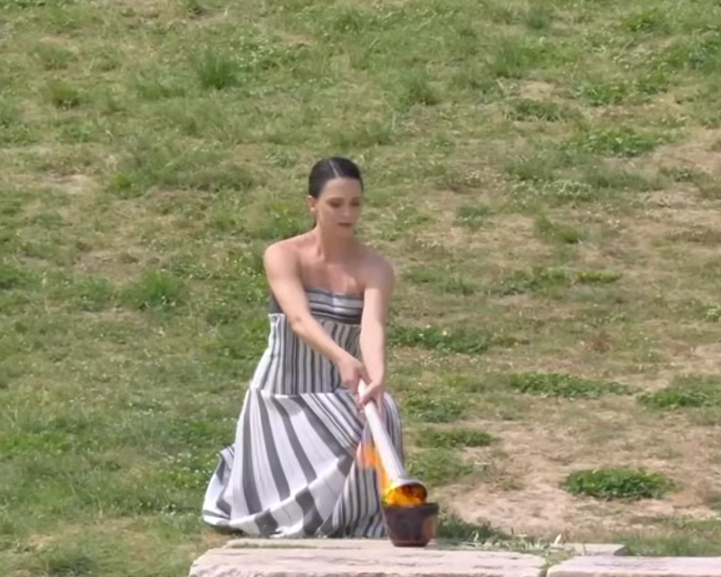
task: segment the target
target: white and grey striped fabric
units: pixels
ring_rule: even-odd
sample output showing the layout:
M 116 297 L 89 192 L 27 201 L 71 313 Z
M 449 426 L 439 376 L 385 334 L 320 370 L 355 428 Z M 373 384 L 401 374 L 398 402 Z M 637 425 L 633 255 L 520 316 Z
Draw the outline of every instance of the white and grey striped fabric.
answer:
M 221 451 L 218 465 L 206 490 L 202 514 L 204 521 L 219 528 L 241 531 L 249 536 L 290 538 L 307 537 L 360 537 L 379 538 L 385 536 L 375 471 L 360 465 L 357 455 L 360 441 L 370 442 L 370 432 L 349 393 L 342 387 L 339 374 L 334 365 L 296 336 L 276 302 L 272 299 L 268 345 L 257 367 L 247 392 L 237 425 L 235 443 Z M 312 314 L 336 341 L 353 355 L 359 356 L 360 321 L 363 304 L 362 298 L 310 288 L 307 293 Z M 401 423 L 395 402 L 386 393 L 384 408 L 387 429 L 399 455 L 403 458 Z

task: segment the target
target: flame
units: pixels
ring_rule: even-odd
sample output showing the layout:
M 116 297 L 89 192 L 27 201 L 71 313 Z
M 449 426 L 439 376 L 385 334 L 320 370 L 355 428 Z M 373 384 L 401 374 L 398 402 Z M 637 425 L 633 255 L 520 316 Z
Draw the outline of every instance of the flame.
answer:
M 399 487 L 386 492 L 383 501 L 386 506 L 403 507 L 411 507 L 423 504 L 425 501 L 423 490 L 418 486 L 405 486 L 403 487 Z
M 386 472 L 381 461 L 375 444 L 370 443 L 368 444 L 362 444 L 359 448 L 359 463 L 361 467 L 374 469 L 376 476 L 379 492 L 383 505 L 395 507 L 410 507 L 420 505 L 425 502 L 424 492 L 422 488 L 417 486 L 407 486 L 391 488 Z

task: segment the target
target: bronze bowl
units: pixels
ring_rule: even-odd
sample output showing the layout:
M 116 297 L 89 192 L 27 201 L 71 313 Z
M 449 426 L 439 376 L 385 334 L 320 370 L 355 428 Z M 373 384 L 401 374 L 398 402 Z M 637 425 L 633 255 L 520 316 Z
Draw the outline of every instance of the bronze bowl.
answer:
M 439 507 L 437 503 L 425 503 L 406 507 L 392 506 L 383 506 L 382 510 L 387 535 L 395 547 L 424 547 L 435 537 Z

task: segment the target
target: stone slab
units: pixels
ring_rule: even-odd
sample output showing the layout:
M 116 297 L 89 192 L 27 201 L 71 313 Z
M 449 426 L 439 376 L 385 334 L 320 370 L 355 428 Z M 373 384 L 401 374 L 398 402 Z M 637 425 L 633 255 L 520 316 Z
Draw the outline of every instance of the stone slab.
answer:
M 547 573 L 547 577 L 721 577 L 721 557 L 627 557 L 605 556 L 584 556 L 570 559 L 550 568 Z
M 594 543 L 590 544 L 582 543 L 562 543 L 552 548 L 557 548 L 561 550 L 567 550 L 571 551 L 577 555 L 591 556 L 617 556 L 625 554 L 627 550 L 626 546 L 617 544 L 598 544 Z
M 338 549 L 366 550 L 371 549 L 386 549 L 394 546 L 386 539 L 329 539 L 325 538 L 303 539 L 274 539 L 242 538 L 230 540 L 223 548 L 257 547 L 270 548 L 297 548 Z M 561 543 L 552 547 L 552 549 L 562 551 L 569 551 L 577 555 L 622 555 L 625 551 L 625 546 L 616 544 Z M 439 543 L 432 540 L 425 549 L 456 550 L 478 550 L 478 547 L 472 545 Z
M 265 539 L 261 538 L 241 538 L 228 541 L 222 548 L 285 548 L 344 549 L 350 549 L 354 550 L 363 549 L 385 549 L 393 545 L 386 539 L 356 538 L 341 538 L 337 539 L 325 538 L 290 539 L 278 538 L 277 539 L 271 538 Z M 436 547 L 435 543 L 431 542 L 428 547 Z
M 287 541 L 271 547 L 254 546 L 226 547 L 210 550 L 195 561 L 190 570 L 189 577 L 435 577 L 540 577 L 545 560 L 538 556 L 508 552 L 403 548 L 396 548 L 389 543 L 385 546 L 370 547 L 370 543 L 361 548 L 298 546 L 289 545 Z

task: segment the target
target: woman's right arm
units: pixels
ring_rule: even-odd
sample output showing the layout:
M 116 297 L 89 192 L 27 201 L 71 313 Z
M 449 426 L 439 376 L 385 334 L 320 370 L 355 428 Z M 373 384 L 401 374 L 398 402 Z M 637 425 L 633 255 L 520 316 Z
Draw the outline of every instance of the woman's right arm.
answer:
M 346 360 L 349 354 L 335 342 L 320 324 L 311 315 L 306 294 L 300 279 L 300 268 L 297 256 L 287 247 L 280 244 L 273 244 L 265 250 L 263 259 L 266 276 L 272 292 L 277 301 L 280 308 L 287 318 L 292 330 L 311 347 L 325 356 L 334 363 L 338 364 Z

